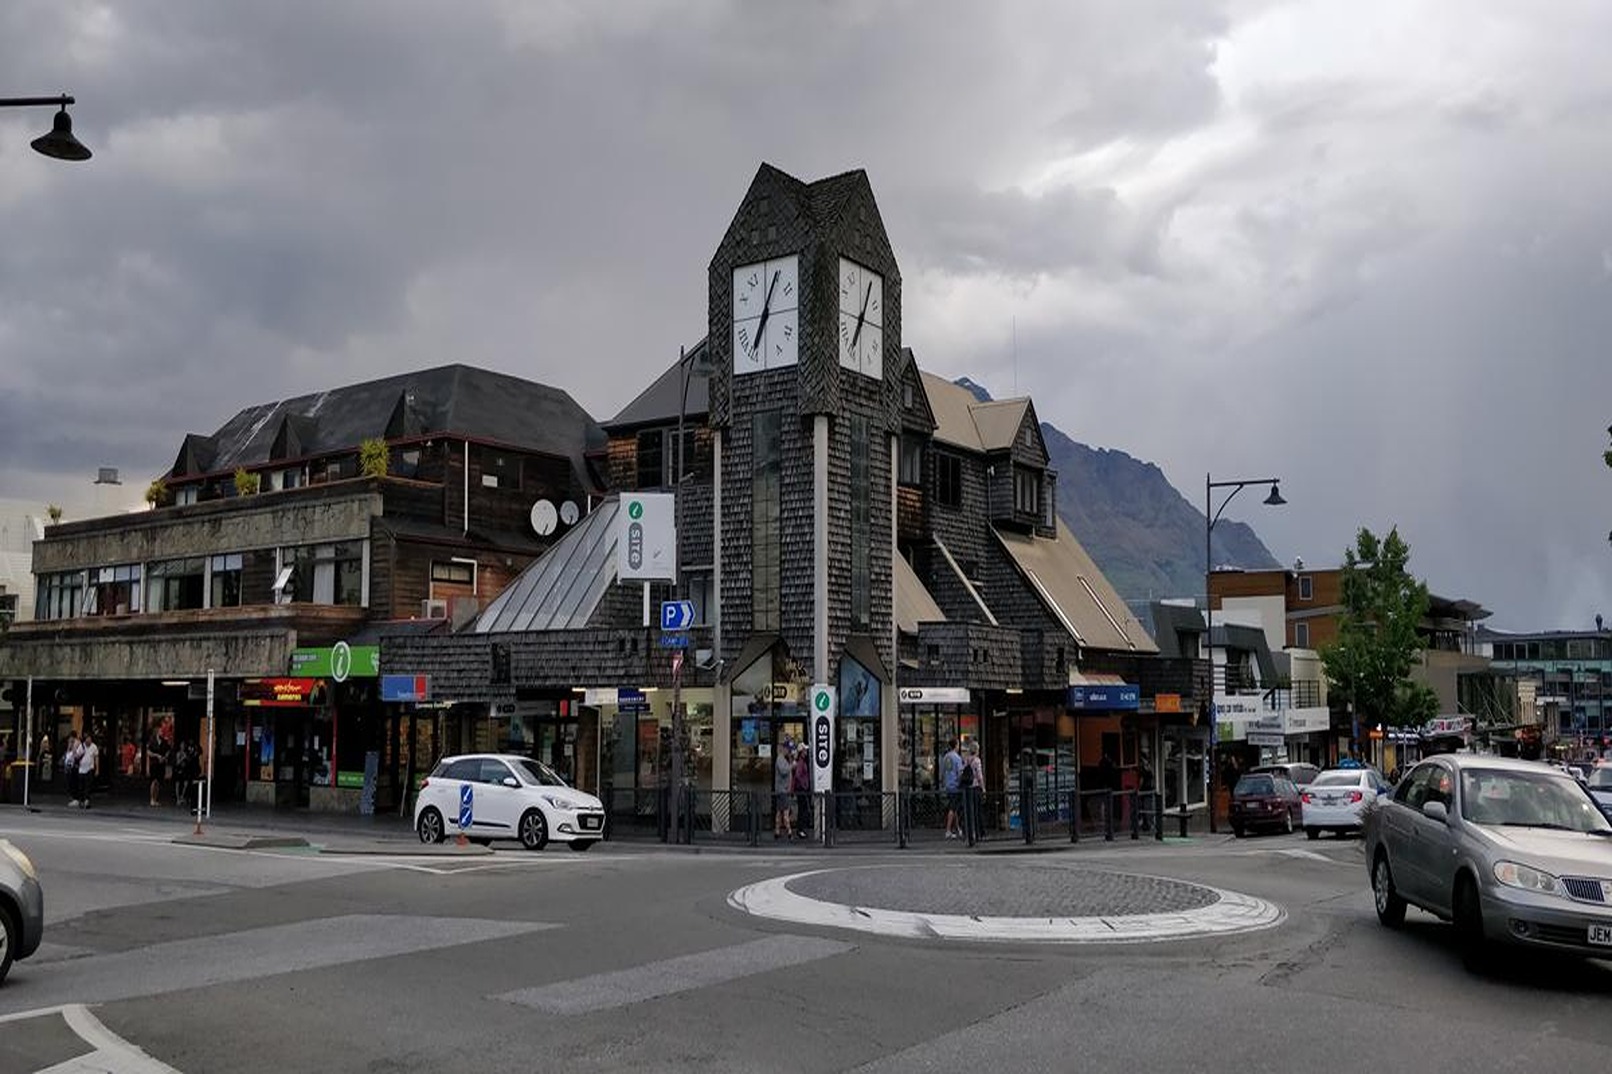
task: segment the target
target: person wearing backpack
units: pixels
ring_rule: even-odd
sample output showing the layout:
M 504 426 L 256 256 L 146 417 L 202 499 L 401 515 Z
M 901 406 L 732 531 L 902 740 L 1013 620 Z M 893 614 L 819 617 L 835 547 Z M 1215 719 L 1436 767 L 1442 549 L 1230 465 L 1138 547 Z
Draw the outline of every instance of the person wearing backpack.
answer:
M 984 827 L 983 822 L 984 776 L 982 763 L 977 742 L 970 742 L 959 782 L 965 799 L 964 815 L 970 846 L 983 837 Z

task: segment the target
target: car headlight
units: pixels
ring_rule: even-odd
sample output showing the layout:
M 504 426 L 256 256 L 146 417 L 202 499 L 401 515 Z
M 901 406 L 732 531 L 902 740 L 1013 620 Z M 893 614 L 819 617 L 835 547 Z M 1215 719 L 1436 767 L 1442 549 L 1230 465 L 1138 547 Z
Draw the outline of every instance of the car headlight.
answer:
M 0 851 L 13 861 L 26 877 L 37 881 L 38 875 L 32 862 L 24 852 L 7 841 L 0 840 Z
M 573 808 L 571 801 L 567 798 L 550 794 L 540 794 L 540 799 L 549 805 L 554 808 L 568 810 Z
M 1522 864 L 1506 861 L 1501 861 L 1494 864 L 1493 871 L 1496 880 L 1505 885 L 1536 893 L 1563 895 L 1564 891 L 1559 881 L 1555 876 Z

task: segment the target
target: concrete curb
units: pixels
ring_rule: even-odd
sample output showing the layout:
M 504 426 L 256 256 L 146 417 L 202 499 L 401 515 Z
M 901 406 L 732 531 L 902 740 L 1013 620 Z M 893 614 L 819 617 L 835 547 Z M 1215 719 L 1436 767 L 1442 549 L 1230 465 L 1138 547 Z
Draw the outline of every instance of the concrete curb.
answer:
M 300 836 L 280 836 L 256 835 L 244 833 L 205 832 L 199 835 L 192 833 L 174 837 L 171 842 L 178 845 L 198 846 L 219 849 L 247 850 L 302 848 L 309 846 L 308 842 Z
M 392 843 L 338 844 L 316 844 L 317 852 L 322 855 L 446 858 L 489 856 L 495 853 L 491 847 L 472 843 L 462 846 L 451 843 L 435 844 L 411 843 L 400 840 Z
M 811 899 L 788 890 L 789 881 L 834 870 L 814 870 L 752 884 L 729 894 L 728 903 L 733 908 L 755 916 L 799 924 L 856 931 L 900 938 L 955 941 L 1078 944 L 1142 943 L 1210 936 L 1225 936 L 1273 927 L 1285 919 L 1285 912 L 1273 903 L 1240 893 L 1196 884 L 1219 895 L 1217 902 L 1199 909 L 1167 913 L 1081 917 L 1018 917 L 924 913 L 854 906 Z

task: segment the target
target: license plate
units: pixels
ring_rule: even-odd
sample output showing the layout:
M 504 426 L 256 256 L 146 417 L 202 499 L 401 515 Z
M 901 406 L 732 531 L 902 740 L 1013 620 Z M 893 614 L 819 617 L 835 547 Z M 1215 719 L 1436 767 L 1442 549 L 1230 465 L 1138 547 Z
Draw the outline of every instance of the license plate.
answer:
M 1330 805 L 1338 804 L 1340 800 L 1337 796 L 1325 795 L 1322 799 L 1323 804 Z
M 1612 946 L 1612 925 L 1593 924 L 1588 927 L 1588 942 L 1593 945 Z
M 588 816 L 586 815 L 579 818 L 581 827 L 586 830 L 593 830 L 601 827 L 603 818 L 596 816 Z M 1612 939 L 1607 942 L 1612 943 Z

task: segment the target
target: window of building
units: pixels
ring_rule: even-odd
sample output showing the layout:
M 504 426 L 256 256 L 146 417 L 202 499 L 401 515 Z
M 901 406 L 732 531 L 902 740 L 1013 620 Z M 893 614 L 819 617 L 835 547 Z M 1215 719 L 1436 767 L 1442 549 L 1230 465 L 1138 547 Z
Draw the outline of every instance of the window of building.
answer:
M 900 453 L 898 479 L 900 484 L 907 486 L 920 486 L 922 481 L 923 438 L 915 436 L 903 436 L 900 441 Z
M 176 506 L 197 504 L 200 490 L 198 485 L 188 485 L 177 488 L 174 493 L 174 502 Z
M 6 593 L 0 586 L 0 627 L 4 627 L 15 621 L 18 610 L 19 599 L 17 594 Z
M 294 602 L 334 605 L 359 605 L 363 603 L 362 582 L 362 542 L 355 541 L 297 547 L 282 549 L 282 575 L 287 568 L 291 574 L 280 584 Z
M 689 600 L 694 606 L 694 625 L 701 626 L 707 625 L 711 622 L 710 611 L 715 597 L 712 571 L 708 569 L 690 569 L 682 572 L 683 599 Z
M 752 417 L 752 594 L 752 631 L 775 631 L 780 628 L 781 520 L 781 444 L 782 420 L 780 410 L 756 412 Z
M 1295 624 L 1294 631 L 1294 643 L 1297 648 L 1309 648 L 1309 624 L 1301 622 Z
M 480 470 L 482 487 L 518 490 L 522 487 L 522 459 L 517 455 L 495 448 L 477 445 L 474 450 L 474 461 Z
M 1299 593 L 1299 599 L 1302 601 L 1311 601 L 1313 598 L 1313 580 L 1311 576 L 1302 576 L 1298 579 Z
M 140 612 L 140 567 L 132 564 L 96 568 L 90 571 L 83 611 L 84 615 L 121 615 Z
M 1015 467 L 1014 475 L 1015 503 L 1016 512 L 1034 515 L 1040 515 L 1040 487 L 1039 474 L 1034 470 L 1023 467 Z
M 59 620 L 73 618 L 80 614 L 85 582 L 84 571 L 68 571 L 40 575 L 38 579 L 35 610 L 35 617 L 39 620 Z
M 852 628 L 857 630 L 869 629 L 871 603 L 870 554 L 869 422 L 865 416 L 853 415 L 850 420 L 851 460 L 851 509 L 850 528 L 851 550 L 851 608 Z
M 239 607 L 242 602 L 241 584 L 242 554 L 212 555 L 210 565 L 211 585 L 208 607 Z
M 637 489 L 668 488 L 677 484 L 679 475 L 698 472 L 696 452 L 696 431 L 692 426 L 683 429 L 681 460 L 677 448 L 677 430 L 665 428 L 638 432 L 636 443 Z
M 290 468 L 280 472 L 280 487 L 287 490 L 296 488 L 308 484 L 301 468 Z
M 934 454 L 936 467 L 936 502 L 944 507 L 961 507 L 961 457 L 946 452 L 938 451 Z
M 198 557 L 150 563 L 146 571 L 146 609 L 151 612 L 202 608 L 204 604 L 206 564 L 203 558 Z
M 914 404 L 914 392 L 912 383 L 910 382 L 903 382 L 901 386 L 901 406 L 906 409 L 911 409 Z

